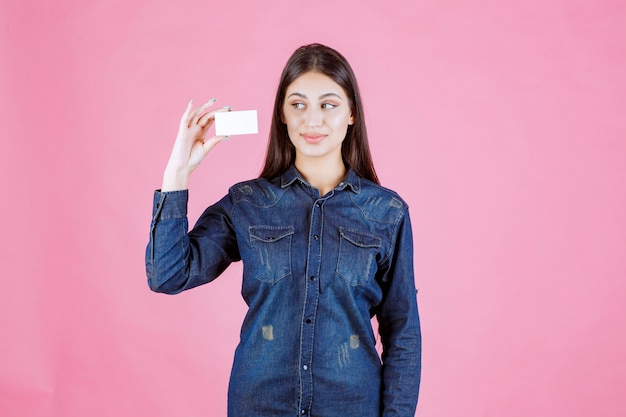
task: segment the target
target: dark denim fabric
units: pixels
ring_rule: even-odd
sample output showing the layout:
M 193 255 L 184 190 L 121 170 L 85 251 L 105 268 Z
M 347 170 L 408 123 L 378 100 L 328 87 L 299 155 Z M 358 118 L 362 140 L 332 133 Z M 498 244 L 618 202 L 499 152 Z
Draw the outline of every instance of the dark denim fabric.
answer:
M 322 198 L 292 166 L 283 176 L 271 181 L 260 179 L 240 183 L 232 187 L 224 198 L 204 212 L 193 229 L 187 234 L 187 191 L 155 193 L 151 234 L 146 256 L 148 282 L 151 290 L 172 294 L 212 281 L 232 262 L 243 260 L 242 295 L 249 308 L 241 329 L 241 340 L 236 350 L 229 388 L 228 416 L 279 417 L 283 416 L 348 417 L 413 416 L 417 402 L 421 367 L 421 337 L 414 281 L 412 235 L 407 205 L 397 194 L 357 176 L 350 170 L 342 183 Z M 382 362 L 375 348 L 375 339 L 370 320 L 376 314 L 383 348 Z

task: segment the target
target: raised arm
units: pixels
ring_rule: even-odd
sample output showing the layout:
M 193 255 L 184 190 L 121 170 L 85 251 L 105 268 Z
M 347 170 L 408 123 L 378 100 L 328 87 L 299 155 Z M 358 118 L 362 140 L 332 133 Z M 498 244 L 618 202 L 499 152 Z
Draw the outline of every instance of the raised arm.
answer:
M 214 120 L 215 112 L 230 111 L 226 108 L 208 111 L 215 104 L 215 98 L 196 108 L 190 102 L 181 119 L 178 133 L 163 178 L 162 188 L 154 193 L 153 209 L 149 240 L 146 251 L 146 271 L 150 288 L 154 291 L 174 294 L 210 281 L 218 276 L 231 262 L 239 260 L 237 246 L 229 216 L 229 199 L 226 197 L 205 211 L 203 216 L 199 221 L 199 232 L 192 236 L 188 232 L 187 204 L 188 198 L 187 184 L 190 175 L 214 146 L 226 137 L 214 136 L 207 138 L 208 131 Z

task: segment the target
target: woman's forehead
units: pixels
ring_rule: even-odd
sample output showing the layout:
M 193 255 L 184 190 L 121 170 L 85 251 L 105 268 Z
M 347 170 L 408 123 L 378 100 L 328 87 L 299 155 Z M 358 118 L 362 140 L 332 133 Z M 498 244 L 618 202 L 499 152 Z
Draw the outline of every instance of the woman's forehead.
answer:
M 286 96 L 295 95 L 305 98 L 323 98 L 323 96 L 335 95 L 341 98 L 345 98 L 347 94 L 341 86 L 328 76 L 319 72 L 310 71 L 301 75 L 289 84 L 286 90 Z

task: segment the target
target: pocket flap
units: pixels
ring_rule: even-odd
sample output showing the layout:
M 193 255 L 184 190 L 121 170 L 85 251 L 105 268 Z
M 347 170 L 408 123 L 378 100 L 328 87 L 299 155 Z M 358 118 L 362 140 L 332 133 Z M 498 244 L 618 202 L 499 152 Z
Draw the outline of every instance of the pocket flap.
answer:
M 365 248 L 370 247 L 374 247 L 378 248 L 382 246 L 382 242 L 380 238 L 373 235 L 368 234 L 344 228 L 340 228 L 340 236 L 346 240 L 357 246 Z
M 250 240 L 259 240 L 265 242 L 274 242 L 294 234 L 294 227 L 290 225 L 291 226 L 281 226 L 259 225 L 254 226 L 249 227 Z

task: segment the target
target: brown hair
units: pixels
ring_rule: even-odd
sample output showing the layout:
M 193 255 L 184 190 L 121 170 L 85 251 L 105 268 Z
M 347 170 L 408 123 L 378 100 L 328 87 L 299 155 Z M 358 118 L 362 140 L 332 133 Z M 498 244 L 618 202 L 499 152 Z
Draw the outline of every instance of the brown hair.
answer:
M 357 175 L 379 184 L 378 178 L 375 171 L 369 148 L 362 104 L 359 90 L 355 76 L 347 60 L 337 51 L 329 47 L 319 44 L 310 44 L 297 49 L 288 60 L 283 70 L 276 94 L 265 162 L 260 178 L 272 179 L 284 173 L 295 160 L 295 149 L 289 138 L 286 126 L 282 120 L 282 114 L 286 91 L 289 85 L 297 78 L 308 71 L 318 72 L 327 76 L 343 88 L 349 98 L 354 124 L 348 126 L 347 134 L 342 144 L 342 155 L 343 163 L 354 170 Z

